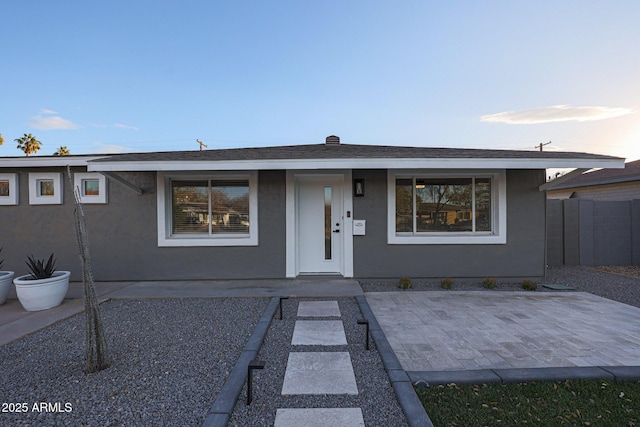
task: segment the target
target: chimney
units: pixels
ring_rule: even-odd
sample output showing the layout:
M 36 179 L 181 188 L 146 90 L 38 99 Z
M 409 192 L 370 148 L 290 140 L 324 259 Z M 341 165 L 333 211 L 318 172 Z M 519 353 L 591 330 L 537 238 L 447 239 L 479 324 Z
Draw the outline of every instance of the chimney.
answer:
M 340 145 L 340 139 L 338 136 L 332 135 L 331 136 L 327 136 L 325 142 L 326 145 Z

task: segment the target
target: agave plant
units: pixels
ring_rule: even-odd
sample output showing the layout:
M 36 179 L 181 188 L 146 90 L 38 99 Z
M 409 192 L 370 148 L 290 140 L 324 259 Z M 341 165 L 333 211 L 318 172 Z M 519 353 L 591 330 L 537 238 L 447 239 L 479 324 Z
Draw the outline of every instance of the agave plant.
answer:
M 44 260 L 35 259 L 33 255 L 29 256 L 27 261 L 25 261 L 29 269 L 31 276 L 35 279 L 43 279 L 50 278 L 56 270 L 55 269 L 55 263 L 54 254 L 52 253 L 46 263 L 46 265 Z

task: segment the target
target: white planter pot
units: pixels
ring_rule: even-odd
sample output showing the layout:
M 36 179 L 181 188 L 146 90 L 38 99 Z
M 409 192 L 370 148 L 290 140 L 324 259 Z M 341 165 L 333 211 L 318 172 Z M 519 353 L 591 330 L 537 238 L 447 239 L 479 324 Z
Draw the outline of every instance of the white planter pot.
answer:
M 68 290 L 69 285 L 70 271 L 56 271 L 51 278 L 30 280 L 32 276 L 28 275 L 18 277 L 13 280 L 16 290 L 17 296 L 24 309 L 28 311 L 38 311 L 48 309 L 60 305 Z
M 7 298 L 14 275 L 14 272 L 10 271 L 0 271 L 0 305 L 4 304 Z

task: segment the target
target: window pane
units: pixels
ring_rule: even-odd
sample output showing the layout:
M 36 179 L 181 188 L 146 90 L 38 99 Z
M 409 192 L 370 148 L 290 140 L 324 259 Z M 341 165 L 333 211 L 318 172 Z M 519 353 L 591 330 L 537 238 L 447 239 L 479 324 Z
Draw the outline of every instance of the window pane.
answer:
M 416 219 L 418 232 L 449 232 L 472 231 L 472 222 L 471 218 L 472 206 L 472 178 L 451 178 L 423 179 L 417 178 L 416 183 Z
M 332 260 L 332 187 L 328 186 L 324 188 L 324 210 L 325 250 L 325 260 Z
M 247 180 L 229 180 L 227 181 L 212 181 L 211 186 L 211 208 L 212 216 L 211 221 L 212 229 L 212 233 L 240 233 L 245 234 L 249 233 L 249 184 Z
M 39 180 L 38 182 L 39 194 L 41 196 L 54 196 L 54 181 L 52 180 Z
M 413 179 L 396 179 L 396 232 L 413 232 L 413 198 L 412 191 Z
M 83 188 L 83 195 L 86 196 L 99 196 L 99 180 L 97 179 L 85 179 L 87 180 L 82 180 Z
M 204 233 L 208 234 L 209 208 L 208 187 L 208 181 L 172 181 L 172 233 Z
M 9 185 L 9 181 L 0 181 L 0 197 L 9 197 L 10 193 Z
M 491 216 L 492 218 L 491 209 L 491 178 L 477 178 L 475 181 L 475 201 L 476 205 L 475 210 L 476 231 L 491 231 Z

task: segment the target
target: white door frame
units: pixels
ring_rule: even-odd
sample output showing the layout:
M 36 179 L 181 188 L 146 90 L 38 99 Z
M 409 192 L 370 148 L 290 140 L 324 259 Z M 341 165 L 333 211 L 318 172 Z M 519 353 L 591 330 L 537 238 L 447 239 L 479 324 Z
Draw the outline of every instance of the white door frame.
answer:
M 343 211 L 342 225 L 343 239 L 342 255 L 343 257 L 342 268 L 342 275 L 346 278 L 353 278 L 353 228 L 352 224 L 353 216 L 352 177 L 352 170 L 346 170 L 308 171 L 287 170 L 286 183 L 286 278 L 294 278 L 298 276 L 300 272 L 298 264 L 297 229 L 296 186 L 296 177 L 301 176 L 315 176 L 320 177 L 325 176 L 342 177 Z

